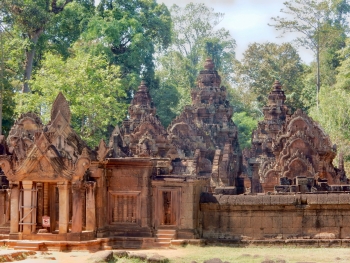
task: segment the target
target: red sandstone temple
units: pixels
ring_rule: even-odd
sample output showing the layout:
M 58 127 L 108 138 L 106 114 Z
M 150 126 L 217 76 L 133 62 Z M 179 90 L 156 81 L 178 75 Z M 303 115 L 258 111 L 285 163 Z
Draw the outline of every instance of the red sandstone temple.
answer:
M 223 239 L 239 241 L 248 236 L 253 239 L 273 238 L 280 235 L 285 239 L 309 236 L 311 238 L 322 237 L 322 233 L 330 233 L 333 238 L 344 239 L 350 237 L 350 217 L 345 216 L 350 212 L 349 188 L 342 163 L 337 169 L 331 164 L 336 155 L 336 148 L 318 124 L 299 109 L 293 115 L 284 103 L 286 98 L 280 84 L 276 81 L 269 96 L 269 103 L 264 109 L 264 118 L 252 136 L 252 147 L 243 157 L 238 142 L 237 128 L 232 119 L 233 112 L 226 98 L 226 88 L 221 86 L 221 80 L 211 59 L 207 59 L 204 68 L 198 76 L 197 85 L 191 92 L 192 103 L 165 129 L 160 122 L 146 85 L 143 81 L 130 104 L 128 117 L 119 127 L 115 127 L 108 144 L 102 140 L 96 150 L 91 150 L 70 126 L 71 115 L 68 103 L 61 92 L 57 97 L 52 107 L 50 122 L 46 125 L 42 124 L 40 117 L 32 113 L 23 114 L 15 123 L 6 139 L 2 136 L 0 140 L 0 166 L 2 170 L 0 197 L 0 236 L 5 243 L 16 248 L 55 249 L 67 250 L 81 248 L 93 249 L 154 247 L 205 239 L 212 240 Z M 334 220 L 330 222 L 314 214 L 316 209 L 320 215 L 325 210 Z

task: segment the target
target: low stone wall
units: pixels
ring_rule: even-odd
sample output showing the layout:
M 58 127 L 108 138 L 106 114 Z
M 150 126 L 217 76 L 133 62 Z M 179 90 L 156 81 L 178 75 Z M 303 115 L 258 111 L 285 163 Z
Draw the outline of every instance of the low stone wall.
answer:
M 202 224 L 202 238 L 209 239 L 234 240 L 232 241 L 247 240 L 282 239 L 345 239 L 350 238 L 350 194 L 346 193 L 342 194 L 329 194 L 304 194 L 282 195 L 220 195 L 202 194 L 200 204 L 202 216 L 201 220 Z

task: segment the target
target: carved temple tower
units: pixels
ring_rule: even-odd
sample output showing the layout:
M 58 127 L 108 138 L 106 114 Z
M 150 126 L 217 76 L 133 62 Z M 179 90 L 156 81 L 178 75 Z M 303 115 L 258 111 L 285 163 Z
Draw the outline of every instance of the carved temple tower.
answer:
M 343 168 L 338 169 L 333 166 L 332 162 L 336 155 L 336 148 L 332 145 L 329 137 L 317 123 L 299 109 L 292 116 L 287 106 L 284 103 L 286 98 L 279 82 L 277 80 L 273 86 L 268 98 L 268 105 L 263 108 L 264 114 L 264 120 L 258 123 L 258 128 L 252 133 L 252 148 L 249 154 L 249 164 L 251 169 L 252 193 L 263 192 L 313 192 L 330 190 L 332 186 L 346 183 L 346 177 Z
M 167 137 L 168 134 L 158 118 L 156 114 L 156 109 L 154 106 L 146 85 L 144 81 L 142 81 L 128 109 L 129 117 L 123 121 L 121 128 L 117 126 L 113 132 L 110 140 L 109 147 L 113 148 L 113 152 L 108 154 L 114 157 L 124 157 L 128 156 L 141 157 L 167 157 L 172 153 L 168 152 L 171 148 L 176 155 L 176 149 L 175 151 Z
M 241 155 L 237 135 L 237 128 L 232 119 L 233 110 L 226 98 L 227 94 L 226 87 L 220 86 L 221 79 L 212 60 L 208 58 L 205 62 L 204 70 L 201 70 L 197 80 L 197 86 L 193 88 L 191 92 L 192 104 L 185 107 L 184 111 L 172 122 L 168 128 L 168 132 L 173 143 L 179 150 L 181 158 L 193 158 L 197 164 L 194 171 L 196 175 L 210 178 L 210 188 L 233 186 L 241 186 L 238 176 L 241 168 Z

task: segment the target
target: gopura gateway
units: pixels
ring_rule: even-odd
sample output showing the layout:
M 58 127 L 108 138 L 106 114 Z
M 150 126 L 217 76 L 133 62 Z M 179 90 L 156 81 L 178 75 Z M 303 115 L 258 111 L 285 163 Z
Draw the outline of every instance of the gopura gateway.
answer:
M 286 98 L 280 84 L 276 81 L 269 96 L 269 103 L 264 109 L 264 118 L 252 136 L 252 148 L 242 155 L 238 142 L 238 131 L 232 120 L 233 111 L 226 98 L 226 88 L 221 86 L 221 80 L 211 59 L 207 59 L 197 79 L 197 86 L 191 90 L 192 103 L 165 129 L 160 122 L 145 83 L 141 83 L 129 107 L 129 118 L 114 129 L 107 146 L 103 139 L 95 150 L 90 149 L 70 126 L 71 116 L 69 106 L 63 94 L 58 95 L 52 107 L 50 123 L 44 125 L 38 116 L 32 113 L 22 114 L 12 128 L 7 138 L 1 137 L 0 164 L 2 171 L 0 197 L 0 222 L 3 240 L 7 245 L 19 248 L 48 249 L 95 249 L 167 246 L 190 240 L 226 240 L 230 241 L 276 239 L 281 240 L 307 238 L 311 240 L 319 238 L 337 239 L 344 242 L 350 238 L 350 190 L 342 164 L 337 169 L 331 164 L 336 155 L 336 148 L 318 124 L 299 109 L 293 114 L 284 103 Z

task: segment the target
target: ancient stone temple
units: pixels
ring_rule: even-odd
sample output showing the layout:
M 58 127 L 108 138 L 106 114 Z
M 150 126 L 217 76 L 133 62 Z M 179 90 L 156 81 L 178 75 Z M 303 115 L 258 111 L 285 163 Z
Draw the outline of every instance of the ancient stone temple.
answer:
M 291 239 L 313 240 L 321 238 L 350 240 L 350 191 L 341 160 L 339 167 L 335 168 L 332 163 L 336 153 L 336 148 L 318 124 L 300 110 L 292 114 L 285 103 L 286 97 L 279 82 L 275 82 L 268 98 L 268 105 L 263 108 L 264 118 L 252 134 L 252 148 L 243 158 L 238 142 L 237 128 L 232 120 L 232 110 L 226 98 L 226 91 L 211 59 L 207 59 L 204 68 L 199 74 L 196 87 L 191 90 L 192 103 L 165 129 L 159 120 L 146 84 L 142 82 L 135 93 L 128 111 L 128 117 L 113 131 L 107 144 L 103 141 L 92 151 L 70 126 L 71 114 L 68 103 L 61 92 L 53 103 L 50 122 L 45 125 L 38 116 L 32 113 L 23 114 L 15 123 L 7 138 L 0 136 L 0 212 L 0 237 L 6 245 L 21 249 L 25 248 L 47 250 L 133 248 L 166 247 L 184 242 L 197 242 L 202 239 L 236 242 L 271 239 L 287 242 Z M 243 172 L 242 158 L 247 164 Z
M 319 125 L 299 109 L 292 115 L 284 103 L 286 98 L 279 82 L 276 81 L 268 97 L 268 105 L 263 108 L 264 116 L 264 120 L 259 122 L 257 130 L 254 131 L 252 137 L 252 148 L 249 154 L 249 164 L 251 169 L 252 193 L 263 192 L 311 192 L 324 191 L 337 188 L 328 185 L 338 185 L 346 183 L 346 178 L 344 170 L 335 168 L 332 163 L 336 155 L 336 148 L 332 145 L 329 137 L 322 129 Z
M 4 152 L 0 157 L 0 165 L 9 183 L 10 193 L 10 238 L 15 239 L 40 239 L 40 234 L 45 233 L 45 240 L 81 240 L 94 238 L 94 219 L 88 220 L 85 214 L 90 213 L 93 219 L 95 211 L 84 210 L 86 202 L 95 202 L 93 196 L 84 195 L 89 184 L 94 185 L 94 182 L 88 182 L 84 176 L 90 165 L 90 154 L 85 144 L 70 126 L 71 114 L 68 104 L 61 92 L 57 97 L 52 107 L 51 120 L 47 125 L 43 125 L 39 117 L 32 113 L 22 114 L 12 128 L 7 139 Z M 51 224 L 44 226 L 43 222 L 44 217 L 48 217 Z
M 108 147 L 102 140 L 97 150 L 97 160 L 92 162 L 90 169 L 92 177 L 97 183 L 97 195 L 102 197 L 101 203 L 97 205 L 97 236 L 102 237 L 120 235 L 131 235 L 142 238 L 150 238 L 156 235 L 161 235 L 162 231 L 171 231 L 179 238 L 194 238 L 199 236 L 198 226 L 199 210 L 199 199 L 201 191 L 211 191 L 218 187 L 228 187 L 232 193 L 236 193 L 241 157 L 237 137 L 237 129 L 231 119 L 232 115 L 232 110 L 226 99 L 226 89 L 220 86 L 220 78 L 211 60 L 206 60 L 205 70 L 201 71 L 198 80 L 198 86 L 192 90 L 192 105 L 186 107 L 183 113 L 173 121 L 167 130 L 161 124 L 156 114 L 156 110 L 151 99 L 146 85 L 143 81 L 134 96 L 128 111 L 128 118 L 124 120 L 120 127 L 116 127 L 111 136 Z
M 243 187 L 239 177 L 241 166 L 241 154 L 238 142 L 237 133 L 237 128 L 232 120 L 233 110 L 226 98 L 227 92 L 225 87 L 221 86 L 221 79 L 214 67 L 214 63 L 211 59 L 207 59 L 205 63 L 205 69 L 201 71 L 197 79 L 197 86 L 191 90 L 192 105 L 186 106 L 184 110 L 169 126 L 168 131 L 172 142 L 179 150 L 179 156 L 182 161 L 188 158 L 193 159 L 196 163 L 194 174 L 210 178 L 210 184 L 208 187 L 213 189 L 222 187 L 233 186 L 239 189 Z M 182 162 L 178 161 L 173 163 L 174 168 L 179 172 L 183 168 Z

